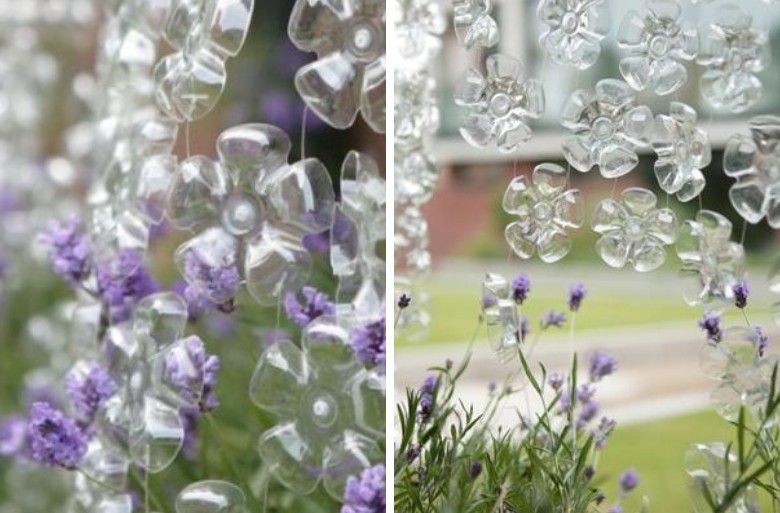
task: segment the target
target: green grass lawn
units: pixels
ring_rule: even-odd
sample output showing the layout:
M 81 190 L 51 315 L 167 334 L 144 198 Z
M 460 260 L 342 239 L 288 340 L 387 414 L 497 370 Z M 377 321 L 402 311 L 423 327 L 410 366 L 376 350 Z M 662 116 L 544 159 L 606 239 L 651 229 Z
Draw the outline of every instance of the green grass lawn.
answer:
M 601 456 L 598 473 L 609 478 L 608 482 L 602 484 L 608 496 L 615 497 L 618 476 L 625 470 L 633 466 L 640 475 L 640 485 L 626 503 L 625 513 L 634 513 L 639 511 L 642 495 L 650 499 L 650 512 L 681 513 L 692 511 L 687 490 L 689 479 L 683 468 L 684 454 L 691 444 L 699 442 L 707 443 L 719 441 L 727 442 L 733 439 L 734 428 L 712 412 L 702 412 L 644 424 L 617 428 Z

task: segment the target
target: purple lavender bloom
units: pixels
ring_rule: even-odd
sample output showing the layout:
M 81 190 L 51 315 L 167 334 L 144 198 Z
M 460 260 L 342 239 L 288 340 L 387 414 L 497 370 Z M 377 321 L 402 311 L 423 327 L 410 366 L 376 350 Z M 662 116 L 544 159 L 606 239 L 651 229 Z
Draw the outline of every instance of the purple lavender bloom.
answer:
M 419 411 L 422 422 L 426 422 L 431 413 L 433 405 L 433 395 L 437 381 L 436 377 L 431 375 L 426 377 L 419 390 L 420 397 L 419 406 Z
M 397 304 L 399 309 L 404 309 L 410 306 L 411 304 L 412 298 L 408 295 L 404 293 L 399 298 Z
M 386 355 L 386 320 L 383 316 L 380 320 L 370 323 L 358 328 L 353 332 L 352 339 L 352 345 L 360 361 L 367 365 L 384 370 Z
M 0 189 L 0 214 L 5 214 L 21 210 L 23 206 L 21 199 L 17 193 L 7 188 Z
M 420 388 L 420 394 L 432 394 L 435 388 L 437 380 L 435 376 L 430 375 L 425 378 Z
M 548 384 L 556 391 L 560 390 L 563 385 L 565 381 L 565 376 L 560 373 L 555 372 L 550 374 L 548 378 Z
M 73 216 L 65 224 L 57 221 L 50 221 L 45 230 L 38 235 L 38 241 L 48 247 L 48 257 L 54 272 L 63 278 L 68 283 L 73 286 L 77 286 L 88 276 L 90 268 L 90 249 L 87 237 L 83 231 L 81 221 L 78 217 Z
M 121 251 L 115 260 L 98 265 L 96 269 L 96 275 L 100 295 L 103 300 L 110 308 L 111 319 L 112 323 L 123 322 L 131 317 L 135 304 L 141 299 L 160 290 L 159 284 L 151 277 L 141 254 L 136 251 L 127 249 Z
M 197 335 L 193 335 L 184 340 L 186 355 L 174 352 L 168 353 L 165 360 L 165 373 L 171 384 L 178 388 L 178 393 L 185 402 L 198 405 L 201 412 L 212 411 L 218 407 L 219 402 L 214 391 L 217 381 L 217 376 L 220 366 L 220 359 L 216 356 L 207 354 L 202 340 Z
M 560 327 L 565 323 L 566 317 L 564 312 L 557 312 L 554 310 L 550 310 L 544 314 L 540 322 L 541 329 L 544 330 L 551 326 Z
M 303 246 L 311 253 L 327 254 L 330 249 L 330 231 L 327 230 L 322 232 L 314 234 L 308 234 L 303 237 Z
M 620 477 L 619 482 L 619 486 L 622 493 L 627 493 L 633 490 L 638 485 L 639 481 L 639 477 L 635 469 L 631 468 L 623 473 Z
M 591 400 L 583 405 L 579 413 L 577 423 L 577 428 L 581 429 L 586 426 L 589 422 L 595 418 L 599 411 L 599 406 L 596 402 Z
M 58 410 L 53 408 L 47 403 L 38 402 L 33 404 L 30 411 L 28 430 L 30 441 L 32 459 L 41 464 L 49 467 L 60 466 L 67 469 L 75 469 L 83 458 L 87 450 L 87 438 L 84 432 L 80 429 L 75 421 Z
M 616 503 L 612 505 L 608 509 L 607 513 L 623 513 L 623 508 L 620 504 Z
M 566 390 L 565 393 L 561 394 L 558 404 L 558 408 L 561 413 L 567 413 L 571 407 L 571 403 L 570 390 Z
M 598 427 L 592 432 L 595 439 L 595 444 L 597 448 L 602 449 L 606 444 L 608 438 L 614 430 L 617 424 L 615 420 L 607 417 L 602 417 Z
M 0 279 L 1 279 L 5 276 L 8 266 L 8 262 L 6 258 L 1 254 L 0 255 Z
M 196 460 L 198 456 L 197 449 L 197 431 L 198 421 L 201 414 L 199 409 L 191 407 L 180 408 L 180 414 L 184 427 L 184 438 L 182 444 L 182 453 L 186 459 L 191 461 Z
M 531 332 L 530 326 L 530 322 L 527 316 L 522 316 L 520 320 L 520 341 L 524 341 Z
M 189 251 L 183 256 L 183 273 L 189 285 L 184 292 L 185 299 L 200 310 L 216 309 L 224 313 L 230 313 L 235 309 L 234 297 L 241 283 L 241 279 L 238 270 L 235 265 L 230 265 L 215 267 L 210 266 L 201 261 L 195 252 Z
M 574 312 L 578 311 L 587 293 L 587 289 L 583 283 L 579 283 L 572 285 L 569 289 L 569 293 L 568 304 L 570 311 Z
M 483 464 L 479 461 L 477 461 L 472 464 L 470 471 L 471 478 L 475 479 L 481 475 L 483 468 Z
M 531 289 L 531 282 L 527 275 L 523 273 L 514 278 L 511 285 L 511 295 L 516 304 L 521 305 L 526 300 Z
M 344 496 L 344 505 L 342 506 L 341 513 L 384 513 L 386 508 L 386 500 L 385 496 L 386 486 L 386 471 L 384 465 L 379 464 L 373 467 L 368 468 L 363 471 L 359 479 L 353 476 L 349 477 L 346 484 L 346 488 Z
M 760 326 L 753 327 L 753 332 L 750 338 L 753 343 L 756 344 L 759 357 L 763 357 L 766 349 L 768 346 L 768 336 L 765 334 Z
M 295 97 L 287 91 L 277 89 L 264 92 L 260 100 L 260 109 L 263 114 L 266 121 L 281 128 L 287 132 L 290 132 L 301 125 L 304 109 L 304 105 Z
M 595 394 L 596 390 L 591 384 L 586 383 L 579 386 L 576 394 L 578 401 L 583 403 L 587 403 L 591 401 Z
M 66 390 L 74 409 L 90 423 L 94 420 L 96 413 L 114 393 L 118 390 L 118 386 L 105 369 L 95 362 L 91 362 L 86 372 L 75 371 L 68 374 L 65 379 Z
M 490 295 L 483 295 L 481 302 L 482 309 L 486 309 L 494 306 L 497 304 L 497 300 L 494 296 Z
M 18 456 L 26 452 L 28 445 L 28 422 L 26 418 L 20 415 L 11 415 L 3 419 L 0 423 L 0 455 L 7 456 Z
M 737 308 L 744 309 L 747 305 L 749 294 L 749 290 L 747 281 L 742 280 L 733 287 L 735 305 Z
M 599 382 L 602 378 L 611 374 L 615 371 L 617 364 L 616 358 L 606 353 L 596 351 L 591 355 L 590 362 L 590 382 Z
M 720 315 L 713 311 L 709 310 L 704 313 L 702 317 L 698 322 L 699 327 L 706 332 L 708 340 L 717 343 L 722 340 L 723 333 L 720 324 L 722 319 Z
M 331 315 L 335 313 L 335 305 L 332 303 L 327 295 L 310 286 L 306 286 L 301 289 L 300 294 L 303 298 L 303 303 L 299 302 L 298 296 L 293 293 L 288 293 L 284 300 L 284 305 L 287 317 L 299 326 L 304 327 L 321 315 Z
M 197 303 L 193 301 L 187 301 L 188 311 L 188 320 L 192 321 L 196 321 L 204 312 L 203 308 Z M 188 286 L 187 282 L 183 280 L 175 280 L 170 286 L 170 290 L 180 296 L 186 298 L 186 293 Z

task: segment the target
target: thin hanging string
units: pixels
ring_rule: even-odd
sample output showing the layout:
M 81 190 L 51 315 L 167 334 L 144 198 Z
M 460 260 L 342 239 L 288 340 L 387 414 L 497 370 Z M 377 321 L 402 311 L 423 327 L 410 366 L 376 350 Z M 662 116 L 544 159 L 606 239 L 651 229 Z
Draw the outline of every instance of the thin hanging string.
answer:
M 743 247 L 744 246 L 746 238 L 747 226 L 747 221 L 743 219 L 743 220 L 740 243 Z
M 569 186 L 572 168 L 571 163 L 567 160 L 567 166 L 566 187 L 568 188 Z M 580 77 L 580 71 L 579 68 L 576 72 L 575 81 L 575 85 L 573 91 L 574 93 L 579 89 Z
M 190 123 L 188 120 L 185 124 L 185 146 L 186 158 L 189 159 L 191 155 L 191 151 L 190 130 Z
M 149 473 L 148 469 L 145 469 L 144 476 L 144 503 L 145 513 L 150 513 L 150 507 L 149 484 Z
M 301 125 L 300 150 L 301 160 L 305 160 L 305 141 L 307 121 L 308 109 L 308 105 L 305 105 L 303 111 Z
M 281 296 L 277 299 L 276 312 L 276 317 L 275 332 L 278 332 L 280 325 L 281 308 L 282 300 Z
M 669 209 L 670 207 L 670 194 L 668 193 L 666 193 L 666 208 Z
M 610 194 L 610 198 L 614 200 L 616 192 L 619 179 L 620 178 L 615 178 L 613 182 L 613 186 Z

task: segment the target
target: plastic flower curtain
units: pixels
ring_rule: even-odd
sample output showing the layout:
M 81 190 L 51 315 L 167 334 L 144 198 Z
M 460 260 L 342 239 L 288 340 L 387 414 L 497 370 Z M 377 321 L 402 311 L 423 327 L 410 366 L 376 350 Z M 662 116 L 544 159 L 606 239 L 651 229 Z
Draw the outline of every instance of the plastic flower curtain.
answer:
M 18 9 L 0 8 L 0 23 L 13 34 L 1 44 L 0 62 L 9 78 L 0 88 L 3 103 L 0 187 L 2 234 L 0 269 L 15 255 L 20 260 L 32 247 L 71 288 L 69 300 L 28 323 L 29 338 L 49 355 L 49 365 L 30 375 L 55 390 L 54 399 L 39 393 L 26 416 L 8 417 L 0 427 L 0 454 L 15 457 L 19 475 L 38 480 L 31 463 L 48 467 L 65 500 L 62 511 L 129 513 L 141 509 L 187 513 L 255 511 L 272 483 L 301 496 L 319 489 L 339 508 L 361 507 L 361 501 L 384 501 L 384 468 L 385 396 L 385 184 L 378 165 L 368 154 L 349 151 L 341 170 L 330 169 L 317 158 L 291 157 L 292 139 L 283 129 L 260 121 L 227 127 L 200 148 L 214 148 L 205 155 L 192 154 L 192 140 L 210 138 L 203 119 L 217 107 L 231 78 L 231 61 L 244 50 L 257 4 L 252 0 L 68 1 L 30 3 Z M 292 44 L 318 57 L 298 70 L 293 84 L 309 112 L 337 130 L 351 126 L 359 113 L 373 132 L 385 132 L 385 2 L 335 3 L 300 0 L 293 6 L 287 31 Z M 39 108 L 53 95 L 59 68 L 38 37 L 51 28 L 75 33 L 99 26 L 94 69 L 78 72 L 71 83 L 78 120 L 65 134 L 62 152 L 40 165 L 46 125 Z M 166 474 L 183 458 L 208 466 L 202 451 L 225 444 L 225 428 L 207 428 L 225 395 L 245 403 L 244 431 L 258 433 L 243 453 L 257 457 L 253 469 L 225 460 L 230 476 L 211 472 L 178 490 L 155 491 L 149 476 Z M 217 357 L 218 331 L 233 330 L 247 323 L 256 339 L 270 340 Z M 300 332 L 279 334 L 272 321 L 255 316 L 265 307 L 273 308 L 276 328 L 283 310 Z M 244 383 L 221 385 L 237 364 L 235 354 L 255 371 Z M 168 288 L 157 281 L 149 268 L 152 260 L 180 278 Z M 53 506 L 30 506 L 24 487 L 13 492 L 19 511 L 51 510 Z M 86 205 L 63 200 L 68 190 L 85 191 Z M 334 300 L 313 287 L 324 280 L 334 283 Z M 193 327 L 205 318 L 215 322 L 208 335 Z M 154 243 L 163 231 L 171 235 L 174 245 Z M 42 232 L 37 238 L 19 230 L 21 225 Z M 33 197 L 42 204 L 29 209 Z

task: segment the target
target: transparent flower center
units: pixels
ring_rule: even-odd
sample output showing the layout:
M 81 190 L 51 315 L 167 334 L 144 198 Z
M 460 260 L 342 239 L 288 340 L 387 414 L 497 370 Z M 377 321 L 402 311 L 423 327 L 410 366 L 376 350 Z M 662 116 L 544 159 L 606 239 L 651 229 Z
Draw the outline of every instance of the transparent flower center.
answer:
M 310 399 L 309 404 L 310 414 L 312 421 L 317 427 L 324 428 L 328 428 L 334 424 L 337 416 L 338 410 L 336 402 L 330 394 L 326 393 L 316 393 Z
M 552 206 L 547 203 L 543 202 L 539 202 L 534 206 L 533 213 L 535 219 L 538 224 L 544 225 L 549 224 L 553 220 L 553 216 L 554 212 Z
M 734 72 L 739 71 L 743 68 L 744 62 L 744 58 L 741 51 L 736 48 L 732 48 L 728 54 L 727 61 L 727 65 L 730 70 Z
M 678 141 L 675 145 L 675 151 L 678 161 L 685 162 L 689 160 L 691 156 L 691 151 L 688 145 L 685 141 Z
M 670 44 L 668 38 L 663 35 L 659 34 L 654 36 L 651 40 L 649 44 L 649 52 L 653 58 L 659 58 L 664 56 L 668 53 Z
M 780 181 L 780 167 L 777 159 L 771 157 L 760 159 L 759 166 L 758 166 L 761 174 L 765 179 L 768 183 L 774 183 Z
M 377 58 L 382 51 L 382 35 L 380 31 L 370 19 L 361 19 L 351 25 L 346 39 L 348 49 L 353 56 L 362 61 L 369 61 Z
M 235 236 L 241 236 L 246 235 L 254 231 L 259 227 L 262 215 L 258 204 L 249 197 L 243 194 L 239 194 L 228 199 L 223 207 L 222 220 L 223 227 L 230 233 Z
M 631 240 L 639 240 L 643 238 L 644 233 L 644 229 L 643 224 L 641 219 L 636 217 L 629 217 L 625 224 L 625 232 L 627 237 Z
M 509 95 L 503 92 L 499 92 L 494 94 L 490 99 L 489 104 L 491 112 L 496 116 L 503 116 L 507 114 L 511 109 L 512 101 Z
M 573 12 L 567 12 L 563 17 L 561 23 L 561 27 L 563 31 L 567 34 L 572 34 L 576 32 L 578 28 L 579 23 L 577 14 Z
M 597 139 L 602 141 L 608 139 L 613 135 L 614 131 L 614 125 L 610 119 L 605 117 L 599 117 L 593 124 L 593 133 L 596 138 Z

